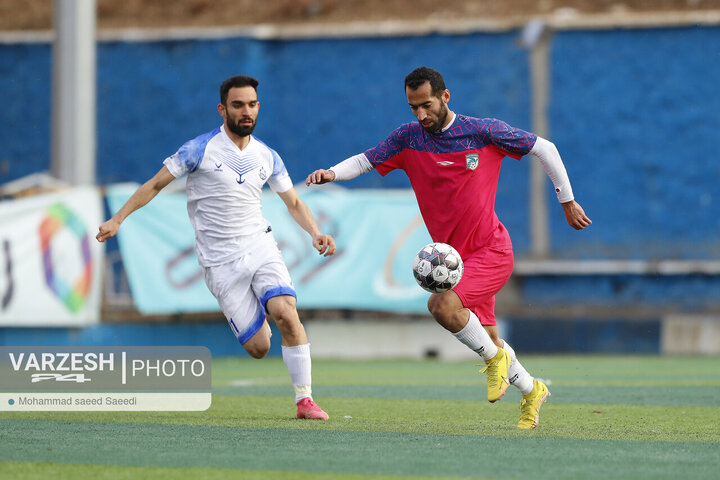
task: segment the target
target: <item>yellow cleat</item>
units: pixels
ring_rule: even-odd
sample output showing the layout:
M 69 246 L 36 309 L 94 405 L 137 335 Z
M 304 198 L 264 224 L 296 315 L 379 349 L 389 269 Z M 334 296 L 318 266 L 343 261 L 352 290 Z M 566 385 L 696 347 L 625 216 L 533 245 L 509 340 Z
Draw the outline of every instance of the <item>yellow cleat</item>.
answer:
M 519 429 L 535 429 L 539 422 L 539 411 L 541 406 L 550 394 L 550 393 L 546 385 L 542 382 L 534 378 L 534 384 L 531 392 L 523 396 L 521 403 L 521 417 L 517 427 Z
M 503 348 L 498 348 L 498 353 L 491 359 L 485 361 L 486 365 L 480 372 L 487 373 L 488 397 L 488 401 L 492 403 L 500 400 L 505 393 L 509 385 L 508 376 L 508 370 L 510 363 L 510 355 Z

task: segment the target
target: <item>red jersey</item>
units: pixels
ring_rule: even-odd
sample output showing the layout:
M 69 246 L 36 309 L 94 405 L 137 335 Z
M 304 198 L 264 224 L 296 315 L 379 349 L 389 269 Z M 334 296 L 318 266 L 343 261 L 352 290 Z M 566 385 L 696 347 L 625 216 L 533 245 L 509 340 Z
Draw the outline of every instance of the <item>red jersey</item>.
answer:
M 450 127 L 442 133 L 429 133 L 417 122 L 402 125 L 377 146 L 363 153 L 382 176 L 395 169 L 403 169 L 408 176 L 416 197 L 423 218 L 433 241 L 450 244 L 464 257 L 488 245 L 511 247 L 510 240 L 495 212 L 495 200 L 502 158 L 508 156 L 519 159 L 531 150 L 537 138 L 534 134 L 512 127 L 498 119 L 479 119 L 458 114 Z

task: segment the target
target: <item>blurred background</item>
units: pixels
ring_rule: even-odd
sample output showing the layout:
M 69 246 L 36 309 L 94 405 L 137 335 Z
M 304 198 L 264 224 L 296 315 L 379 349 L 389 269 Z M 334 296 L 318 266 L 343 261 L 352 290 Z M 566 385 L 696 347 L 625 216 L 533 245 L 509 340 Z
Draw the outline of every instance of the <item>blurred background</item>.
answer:
M 519 352 L 566 353 L 720 354 L 720 215 L 720 166 L 713 154 L 720 136 L 720 0 L 613 1 L 547 0 L 509 2 L 398 0 L 128 0 L 122 3 L 109 0 L 0 0 L 0 345 L 206 345 L 216 356 L 244 355 L 206 287 L 196 260 L 181 178 L 124 223 L 118 238 L 102 246 L 93 239 L 98 227 L 187 140 L 218 127 L 218 87 L 227 76 L 243 73 L 258 77 L 261 108 L 255 135 L 280 153 L 299 191 L 325 231 L 335 236 L 340 252 L 330 260 L 313 256 L 309 237 L 293 223 L 279 199 L 268 192 L 264 204 L 298 291 L 298 304 L 316 356 L 361 358 L 410 357 L 462 358 L 472 354 L 435 324 L 425 308 L 428 295 L 415 284 L 410 270 L 414 254 L 429 240 L 404 173 L 397 171 L 382 179 L 375 171 L 340 185 L 305 189 L 304 176 L 376 145 L 400 124 L 414 120 L 403 92 L 403 77 L 417 66 L 428 65 L 443 73 L 455 112 L 478 117 L 495 117 L 553 140 L 562 155 L 577 199 L 594 223 L 581 233 L 569 228 L 543 170 L 528 159 L 504 161 L 495 209 L 512 236 L 516 257 L 515 274 L 496 300 L 501 332 Z M 279 354 L 279 334 L 271 352 Z

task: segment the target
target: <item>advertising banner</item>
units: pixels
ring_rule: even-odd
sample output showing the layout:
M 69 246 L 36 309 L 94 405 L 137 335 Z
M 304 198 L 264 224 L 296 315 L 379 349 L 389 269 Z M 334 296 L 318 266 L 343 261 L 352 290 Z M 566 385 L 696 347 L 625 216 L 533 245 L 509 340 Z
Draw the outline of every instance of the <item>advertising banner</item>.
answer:
M 148 315 L 219 311 L 218 304 L 206 286 L 195 252 L 195 236 L 187 214 L 185 194 L 161 192 L 149 203 L 129 216 L 123 223 L 117 236 L 124 266 L 135 305 L 141 313 Z M 118 211 L 137 188 L 137 184 L 118 184 L 106 188 L 106 196 L 111 215 Z
M 94 237 L 103 216 L 102 197 L 96 187 L 80 187 L 47 194 L 0 202 L 0 326 L 83 326 L 99 322 L 102 289 L 101 285 L 104 260 L 104 246 L 95 241 Z
M 430 294 L 418 287 L 412 273 L 413 260 L 418 251 L 431 240 L 422 220 L 413 192 L 409 190 L 350 190 L 331 186 L 301 190 L 301 196 L 313 213 L 322 231 L 334 236 L 338 250 L 333 257 L 321 257 L 314 249 L 309 235 L 296 224 L 277 195 L 267 192 L 264 214 L 270 222 L 298 293 L 298 307 L 303 308 L 359 309 L 405 313 L 427 313 L 427 300 Z
M 414 313 L 426 312 L 427 293 L 416 284 L 412 274 L 412 264 L 415 253 L 431 240 L 422 221 L 412 190 L 346 190 L 331 186 L 327 188 L 300 189 L 299 193 L 313 213 L 323 232 L 334 236 L 338 249 L 333 257 L 321 257 L 313 247 L 310 236 L 295 223 L 281 199 L 268 189 L 263 193 L 263 213 L 272 225 L 273 233 L 282 252 L 297 291 L 299 308 L 357 309 Z M 194 249 L 194 233 L 188 218 L 184 193 L 161 193 L 146 206 L 132 214 L 123 224 L 118 235 L 121 252 L 136 306 L 144 314 L 159 314 L 220 310 L 206 286 Z M 117 185 L 106 190 L 111 211 L 117 211 L 138 186 L 134 185 Z

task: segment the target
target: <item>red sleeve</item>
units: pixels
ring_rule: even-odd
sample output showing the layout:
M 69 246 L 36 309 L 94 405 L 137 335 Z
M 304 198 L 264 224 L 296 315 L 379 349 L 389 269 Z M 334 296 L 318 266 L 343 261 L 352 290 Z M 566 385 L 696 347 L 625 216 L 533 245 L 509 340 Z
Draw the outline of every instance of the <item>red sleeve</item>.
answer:
M 375 167 L 375 168 L 381 176 L 384 176 L 396 169 L 404 169 L 401 153 L 392 157 L 380 164 Z

